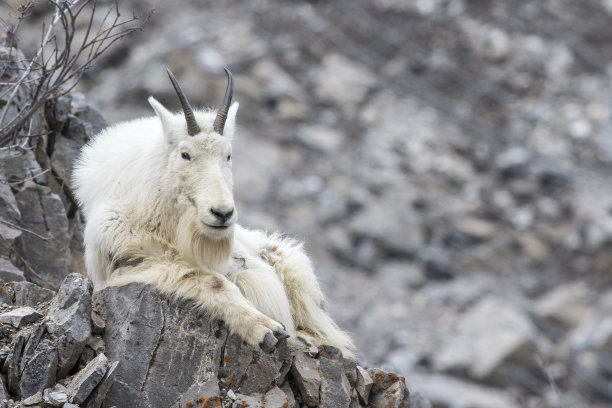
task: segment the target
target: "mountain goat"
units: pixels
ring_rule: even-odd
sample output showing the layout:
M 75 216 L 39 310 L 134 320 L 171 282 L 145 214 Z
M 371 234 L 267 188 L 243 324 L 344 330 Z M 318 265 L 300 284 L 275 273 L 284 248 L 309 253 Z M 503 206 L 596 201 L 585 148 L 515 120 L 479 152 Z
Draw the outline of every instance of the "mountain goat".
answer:
M 225 69 L 229 81 L 219 112 L 192 109 L 176 79 L 168 69 L 168 74 L 182 106 L 183 113 L 172 113 L 151 96 L 148 100 L 157 115 L 125 122 L 105 129 L 83 148 L 73 173 L 76 196 L 87 221 L 84 234 L 86 266 L 96 290 L 138 281 L 149 284 L 167 295 L 190 299 L 213 317 L 223 319 L 231 330 L 251 345 L 258 345 L 265 351 L 272 350 L 279 339 L 295 335 L 314 345 L 329 344 L 338 347 L 347 355 L 352 355 L 353 345 L 348 335 L 342 331 L 322 309 L 323 296 L 309 260 L 301 245 L 295 241 L 246 229 L 236 224 L 237 217 L 232 190 L 231 142 L 234 135 L 238 103 L 231 104 L 234 83 L 230 71 Z

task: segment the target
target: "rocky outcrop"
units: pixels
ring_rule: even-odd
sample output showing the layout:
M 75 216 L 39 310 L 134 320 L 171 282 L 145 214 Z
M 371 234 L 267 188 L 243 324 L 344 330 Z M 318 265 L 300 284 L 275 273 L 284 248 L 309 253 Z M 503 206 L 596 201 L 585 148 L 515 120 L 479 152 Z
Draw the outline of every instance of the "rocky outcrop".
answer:
M 283 340 L 270 354 L 248 345 L 237 336 L 229 334 L 223 322 L 210 319 L 187 302 L 164 298 L 148 285 L 138 284 L 107 288 L 92 295 L 92 285 L 87 277 L 69 273 L 52 299 L 33 296 L 26 306 L 16 306 L 15 296 L 0 304 L 0 331 L 5 334 L 0 340 L 0 407 L 43 404 L 47 407 L 65 407 L 70 404 L 86 407 L 134 406 L 143 407 L 301 407 L 395 407 L 428 408 L 428 403 L 418 393 L 410 394 L 403 377 L 378 369 L 364 369 L 354 360 L 344 358 L 339 350 L 329 346 L 311 347 L 296 339 Z

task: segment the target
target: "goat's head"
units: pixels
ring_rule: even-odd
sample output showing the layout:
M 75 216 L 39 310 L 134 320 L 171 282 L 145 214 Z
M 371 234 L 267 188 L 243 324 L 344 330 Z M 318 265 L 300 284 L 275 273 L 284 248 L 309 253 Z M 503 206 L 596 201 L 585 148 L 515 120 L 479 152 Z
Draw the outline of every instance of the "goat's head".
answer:
M 217 113 L 198 111 L 194 112 L 173 74 L 168 70 L 169 77 L 177 93 L 183 109 L 183 113 L 175 114 L 170 112 L 160 103 L 151 96 L 149 102 L 155 111 L 161 122 L 168 153 L 167 169 L 172 182 L 176 185 L 177 202 L 181 202 L 189 207 L 188 211 L 195 215 L 194 226 L 197 232 L 213 239 L 227 238 L 233 231 L 233 226 L 237 218 L 233 196 L 233 182 L 231 166 L 231 142 L 234 132 L 238 102 L 230 106 L 233 90 L 233 84 L 231 72 L 226 69 L 228 84 L 224 98 Z

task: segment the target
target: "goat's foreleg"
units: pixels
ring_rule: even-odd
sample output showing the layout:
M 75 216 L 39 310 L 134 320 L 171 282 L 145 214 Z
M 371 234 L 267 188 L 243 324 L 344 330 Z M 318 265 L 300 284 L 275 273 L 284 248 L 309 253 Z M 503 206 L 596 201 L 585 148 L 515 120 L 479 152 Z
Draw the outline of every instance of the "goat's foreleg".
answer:
M 237 334 L 248 343 L 254 346 L 258 345 L 266 351 L 272 350 L 279 339 L 288 337 L 288 333 L 284 330 L 282 325 L 257 310 L 240 292 L 237 286 L 228 280 L 223 275 L 213 272 L 206 272 L 182 263 L 157 260 L 151 260 L 130 268 L 129 272 L 112 275 L 107 285 L 118 286 L 133 282 L 140 282 L 149 284 L 166 295 L 195 301 L 198 306 L 212 317 L 224 320 L 231 332 Z

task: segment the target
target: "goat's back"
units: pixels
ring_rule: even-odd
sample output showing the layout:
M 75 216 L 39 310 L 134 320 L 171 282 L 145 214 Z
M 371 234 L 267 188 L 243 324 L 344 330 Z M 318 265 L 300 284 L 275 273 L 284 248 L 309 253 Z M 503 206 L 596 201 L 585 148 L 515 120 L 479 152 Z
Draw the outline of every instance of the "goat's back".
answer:
M 158 179 L 160 173 L 165 166 L 167 154 L 160 123 L 158 117 L 148 117 L 118 124 L 107 128 L 95 136 L 88 144 L 84 146 L 74 168 L 72 179 L 77 199 L 86 216 L 93 207 L 111 200 L 131 201 L 141 199 Z

